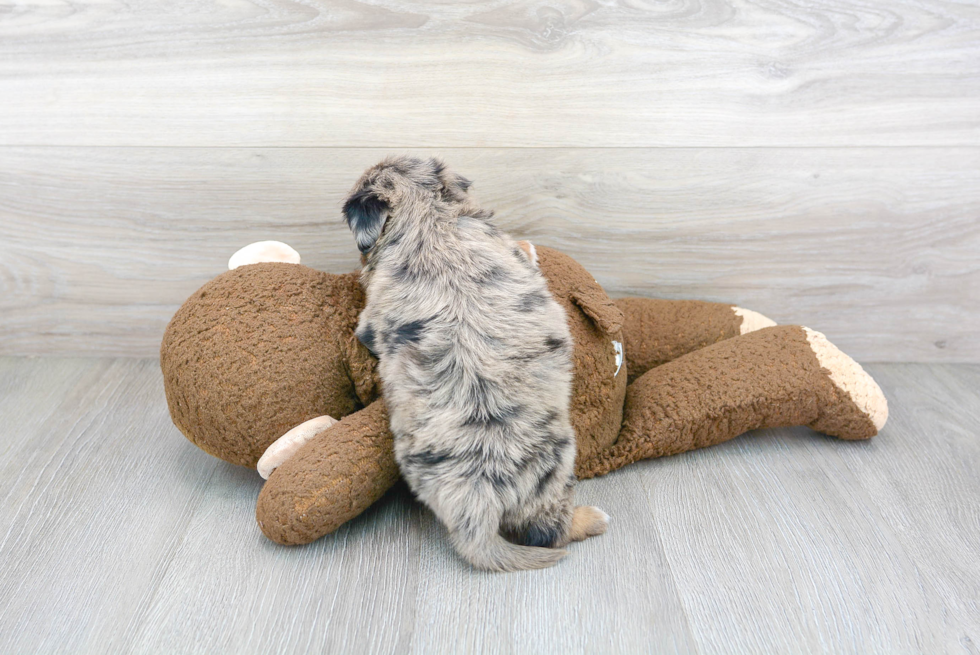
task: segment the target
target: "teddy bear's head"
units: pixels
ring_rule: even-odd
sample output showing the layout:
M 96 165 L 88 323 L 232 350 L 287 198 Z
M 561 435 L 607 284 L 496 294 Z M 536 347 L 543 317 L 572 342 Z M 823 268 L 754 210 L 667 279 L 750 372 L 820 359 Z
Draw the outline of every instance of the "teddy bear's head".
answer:
M 177 312 L 166 329 L 161 348 L 161 365 L 171 417 L 186 437 L 208 453 L 235 464 L 254 466 L 267 447 L 285 432 L 303 421 L 326 414 L 339 418 L 357 410 L 377 395 L 370 356 L 354 341 L 353 332 L 364 299 L 356 274 L 330 275 L 299 264 L 273 262 L 250 264 L 223 273 L 195 292 Z

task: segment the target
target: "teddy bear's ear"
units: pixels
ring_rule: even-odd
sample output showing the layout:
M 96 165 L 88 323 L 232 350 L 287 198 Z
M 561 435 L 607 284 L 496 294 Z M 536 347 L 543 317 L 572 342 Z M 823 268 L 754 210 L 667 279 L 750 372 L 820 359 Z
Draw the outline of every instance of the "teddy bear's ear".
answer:
M 593 286 L 577 286 L 572 290 L 571 298 L 574 303 L 581 308 L 584 313 L 591 318 L 604 333 L 610 336 L 614 335 L 621 331 L 624 323 L 624 317 L 622 312 L 597 284 Z
M 357 247 L 361 253 L 366 253 L 371 250 L 380 236 L 390 211 L 388 204 L 383 200 L 372 189 L 363 189 L 352 194 L 345 203 L 342 210 L 348 225 L 353 233 Z

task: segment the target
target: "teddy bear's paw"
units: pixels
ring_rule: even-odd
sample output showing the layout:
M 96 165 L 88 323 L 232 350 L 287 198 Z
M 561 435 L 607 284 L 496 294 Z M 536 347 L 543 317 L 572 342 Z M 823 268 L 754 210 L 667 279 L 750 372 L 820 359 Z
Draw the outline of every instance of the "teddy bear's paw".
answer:
M 605 533 L 608 527 L 609 517 L 605 512 L 598 508 L 593 506 L 575 506 L 569 537 L 571 541 L 578 541 Z
M 280 437 L 269 446 L 257 463 L 256 467 L 262 479 L 268 479 L 272 472 L 293 456 L 305 444 L 339 421 L 330 416 L 324 415 L 309 420 L 296 426 Z
M 741 335 L 777 325 L 776 322 L 757 312 L 736 306 L 732 306 L 732 311 L 742 319 L 739 329 Z
M 807 340 L 821 367 L 829 372 L 830 378 L 835 387 L 853 402 L 854 406 L 872 422 L 876 433 L 881 430 L 888 418 L 888 408 L 887 401 L 878 384 L 859 364 L 829 341 L 822 333 L 803 327 Z M 834 432 L 817 428 L 832 434 Z M 850 435 L 838 434 L 845 438 Z M 855 438 L 866 438 L 862 435 Z

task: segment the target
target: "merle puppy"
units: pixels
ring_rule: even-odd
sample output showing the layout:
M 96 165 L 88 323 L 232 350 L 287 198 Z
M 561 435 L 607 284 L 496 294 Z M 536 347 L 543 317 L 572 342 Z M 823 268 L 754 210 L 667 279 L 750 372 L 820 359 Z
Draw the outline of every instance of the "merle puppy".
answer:
M 364 173 L 342 209 L 363 257 L 361 279 L 368 298 L 357 328 L 358 338 L 377 356 L 400 470 L 417 497 L 430 507 L 446 528 L 458 553 L 478 568 L 501 571 L 549 567 L 565 556 L 564 544 L 605 532 L 608 517 L 595 507 L 573 506 L 575 435 L 569 421 L 573 349 L 564 311 L 549 293 L 529 246 L 527 251 L 488 222 L 493 213 L 479 209 L 466 193 L 471 182 L 447 170 L 439 161 L 403 157 L 386 159 Z

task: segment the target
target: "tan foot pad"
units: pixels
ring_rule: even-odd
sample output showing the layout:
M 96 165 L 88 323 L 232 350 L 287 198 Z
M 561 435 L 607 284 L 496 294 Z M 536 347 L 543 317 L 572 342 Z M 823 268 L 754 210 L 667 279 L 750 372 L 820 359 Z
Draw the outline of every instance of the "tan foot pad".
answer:
M 296 453 L 299 449 L 313 438 L 329 428 L 339 421 L 330 416 L 324 415 L 309 420 L 294 427 L 270 445 L 259 460 L 256 467 L 262 479 L 268 479 L 272 472 Z
M 885 425 L 888 417 L 887 401 L 878 384 L 859 364 L 832 344 L 822 333 L 804 327 L 807 339 L 821 367 L 829 371 L 831 380 L 837 388 L 845 392 L 859 409 L 868 416 L 878 431 Z
M 733 305 L 732 309 L 736 315 L 742 319 L 739 329 L 742 335 L 764 328 L 778 325 L 767 317 L 755 311 L 743 308 Z

